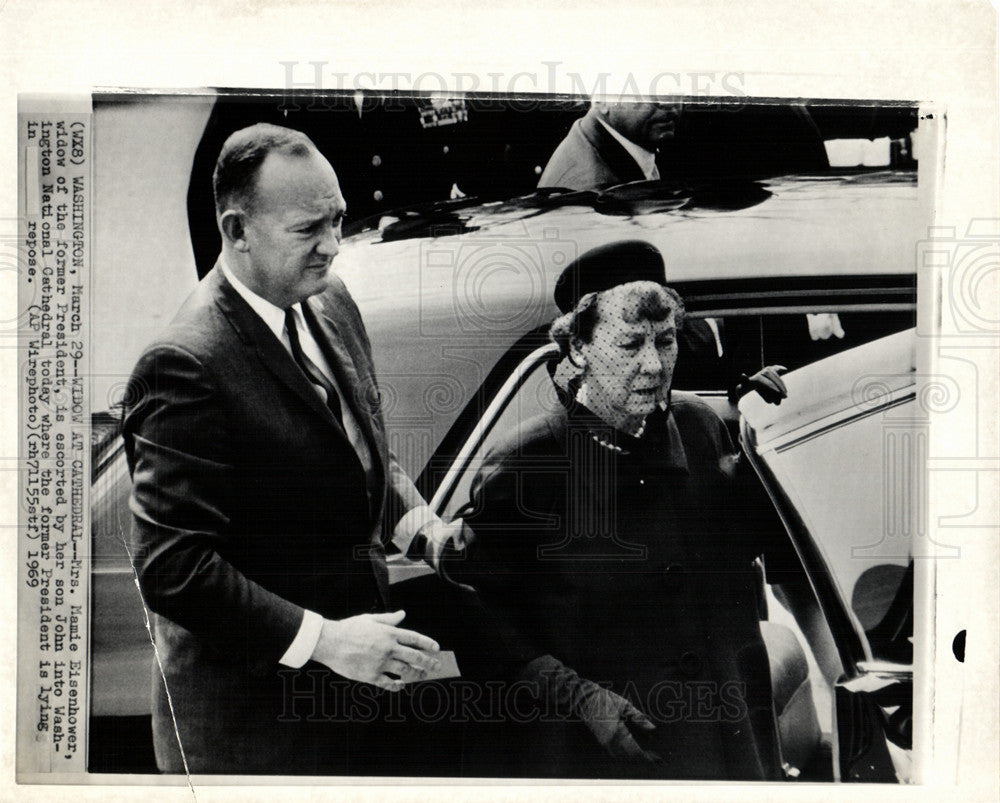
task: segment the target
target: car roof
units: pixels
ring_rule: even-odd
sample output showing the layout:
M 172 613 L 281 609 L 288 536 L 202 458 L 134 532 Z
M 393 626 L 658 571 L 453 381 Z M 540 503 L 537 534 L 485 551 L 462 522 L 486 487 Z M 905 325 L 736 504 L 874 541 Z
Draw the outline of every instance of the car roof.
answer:
M 755 393 L 744 396 L 738 408 L 752 431 L 755 447 L 759 451 L 780 446 L 823 430 L 859 415 L 865 415 L 912 395 L 916 381 L 916 334 L 914 329 L 909 329 L 812 363 L 784 376 L 789 395 L 779 406 L 767 404 Z
M 840 275 L 915 275 L 914 244 L 921 239 L 916 224 L 922 217 L 915 170 L 856 171 L 809 175 L 789 175 L 756 181 L 710 180 L 672 185 L 664 182 L 638 182 L 601 193 L 540 193 L 501 203 L 481 203 L 467 199 L 409 208 L 384 219 L 380 230 L 374 226 L 344 240 L 335 266 L 366 314 L 410 304 L 451 303 L 458 283 L 483 305 L 519 303 L 552 311 L 551 293 L 556 277 L 571 258 L 600 244 L 623 239 L 642 239 L 658 247 L 665 257 L 668 283 L 760 278 L 829 277 Z

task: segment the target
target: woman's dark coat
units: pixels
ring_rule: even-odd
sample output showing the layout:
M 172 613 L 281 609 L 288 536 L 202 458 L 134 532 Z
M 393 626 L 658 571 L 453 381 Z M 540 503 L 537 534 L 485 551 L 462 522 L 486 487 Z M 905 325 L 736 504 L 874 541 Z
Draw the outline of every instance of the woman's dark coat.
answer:
M 663 763 L 649 764 L 609 757 L 581 722 L 542 703 L 526 717 L 515 743 L 497 747 L 521 751 L 522 774 L 561 777 L 632 777 L 772 780 L 781 778 L 771 701 L 768 661 L 758 624 L 758 581 L 752 565 L 763 546 L 740 527 L 741 514 L 733 490 L 736 454 L 724 423 L 696 396 L 674 392 L 669 411 L 651 415 L 641 440 L 624 435 L 576 404 L 532 420 L 490 452 L 475 480 L 465 518 L 475 535 L 475 546 L 449 571 L 454 578 L 473 585 L 503 631 L 514 665 L 522 668 L 533 658 L 550 654 L 585 678 L 611 688 L 645 712 L 658 728 L 639 743 L 663 757 Z

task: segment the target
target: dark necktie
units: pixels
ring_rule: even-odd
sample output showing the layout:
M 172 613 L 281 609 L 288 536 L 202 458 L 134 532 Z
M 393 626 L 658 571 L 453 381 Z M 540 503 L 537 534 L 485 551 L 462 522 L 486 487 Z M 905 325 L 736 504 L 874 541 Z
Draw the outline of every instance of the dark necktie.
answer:
M 297 330 L 296 320 L 293 310 L 290 308 L 285 310 L 285 323 L 291 347 L 291 353 L 296 363 L 311 383 L 323 389 L 325 393 L 327 405 L 333 413 L 336 420 L 343 426 L 342 411 L 338 394 L 332 384 L 321 372 L 311 367 L 302 350 Z

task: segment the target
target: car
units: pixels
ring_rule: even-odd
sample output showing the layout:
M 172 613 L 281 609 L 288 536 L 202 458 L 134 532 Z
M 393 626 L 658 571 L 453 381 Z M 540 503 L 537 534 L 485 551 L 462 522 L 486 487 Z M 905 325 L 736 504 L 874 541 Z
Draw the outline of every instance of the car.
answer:
M 357 222 L 333 265 L 359 304 L 372 345 L 379 386 L 363 389 L 382 406 L 390 447 L 441 516 L 450 517 L 466 499 L 477 462 L 492 441 L 554 400 L 547 329 L 557 313 L 552 292 L 560 271 L 579 253 L 613 240 L 640 239 L 657 246 L 666 260 L 668 282 L 682 295 L 689 315 L 715 323 L 717 365 L 685 375 L 682 353 L 675 384 L 706 398 L 736 435 L 799 556 L 800 591 L 771 593 L 762 615 L 787 778 L 817 780 L 907 780 L 912 725 L 912 568 L 902 535 L 880 547 L 883 465 L 869 457 L 880 449 L 883 422 L 912 403 L 916 272 L 911 250 L 926 209 L 916 171 L 859 169 L 747 179 L 638 182 L 598 192 L 539 191 L 500 202 L 467 198 L 421 204 Z M 113 733 L 148 729 L 150 685 L 157 678 L 149 633 L 127 550 L 129 482 L 113 410 L 95 416 L 92 504 L 94 559 L 91 694 L 91 770 L 135 770 Z M 396 554 L 389 558 L 394 594 L 408 612 L 407 622 L 455 650 L 460 665 L 475 646 L 476 595 L 447 585 L 426 566 Z M 779 407 L 766 406 L 754 393 L 738 400 L 739 376 L 775 362 L 787 367 L 788 398 Z M 444 750 L 430 774 L 493 774 Z M 855 384 L 866 375 L 892 377 L 887 395 L 857 397 Z M 429 736 L 455 748 L 463 735 L 444 728 Z M 913 471 L 917 457 L 910 451 L 893 470 Z M 842 463 L 858 457 L 849 479 Z

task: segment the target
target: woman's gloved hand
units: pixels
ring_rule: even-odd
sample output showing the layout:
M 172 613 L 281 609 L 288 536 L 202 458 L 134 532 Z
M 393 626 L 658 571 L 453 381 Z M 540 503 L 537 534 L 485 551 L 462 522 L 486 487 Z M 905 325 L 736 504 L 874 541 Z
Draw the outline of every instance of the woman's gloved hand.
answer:
M 634 758 L 649 762 L 659 762 L 663 759 L 654 752 L 643 749 L 635 739 L 635 733 L 655 731 L 655 725 L 638 709 L 623 697 L 583 677 L 551 656 L 543 656 L 530 662 L 521 677 L 535 685 L 540 700 L 549 704 L 547 708 L 568 712 L 586 725 L 596 739 L 610 755 Z
M 779 365 L 771 365 L 766 367 L 752 376 L 741 374 L 736 396 L 740 397 L 752 391 L 756 391 L 767 403 L 779 405 L 783 399 L 788 397 L 787 389 L 780 375 L 787 371 L 787 367 Z

